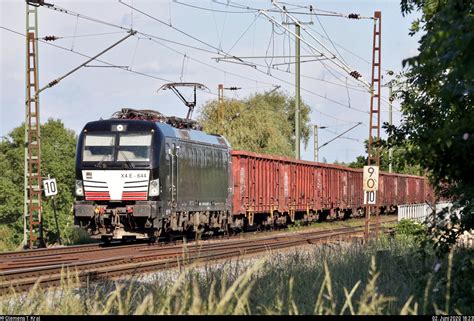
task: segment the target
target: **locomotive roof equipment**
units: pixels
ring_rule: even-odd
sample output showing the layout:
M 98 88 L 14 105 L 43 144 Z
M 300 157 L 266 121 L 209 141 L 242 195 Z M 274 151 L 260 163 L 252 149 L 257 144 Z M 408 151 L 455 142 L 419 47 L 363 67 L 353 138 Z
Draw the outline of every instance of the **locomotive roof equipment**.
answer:
M 186 119 L 190 119 L 192 115 L 193 110 L 196 105 L 196 89 L 200 89 L 202 90 L 207 89 L 209 92 L 209 88 L 202 84 L 198 83 L 189 82 L 189 83 L 182 82 L 180 83 L 168 83 L 161 86 L 157 91 L 163 90 L 170 89 L 176 94 L 189 109 L 187 114 Z M 176 87 L 193 87 L 194 97 L 193 101 L 188 101 L 181 93 Z

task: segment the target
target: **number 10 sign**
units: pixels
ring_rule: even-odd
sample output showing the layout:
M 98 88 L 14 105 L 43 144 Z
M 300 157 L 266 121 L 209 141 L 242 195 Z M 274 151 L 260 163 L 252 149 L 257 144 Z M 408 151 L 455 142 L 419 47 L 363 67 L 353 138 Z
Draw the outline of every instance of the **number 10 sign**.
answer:
M 52 179 L 43 180 L 43 184 L 44 188 L 45 196 L 48 196 L 47 197 L 56 195 L 58 193 L 56 181 L 54 178 Z

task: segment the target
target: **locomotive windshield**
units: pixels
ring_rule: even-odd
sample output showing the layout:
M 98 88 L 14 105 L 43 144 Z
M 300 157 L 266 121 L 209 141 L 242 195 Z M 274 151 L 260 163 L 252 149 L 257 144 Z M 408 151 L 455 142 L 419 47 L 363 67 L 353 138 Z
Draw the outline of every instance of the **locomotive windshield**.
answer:
M 124 133 L 108 133 L 104 134 L 100 133 L 87 133 L 85 137 L 84 144 L 83 161 L 88 162 L 141 162 L 150 160 L 151 133 Z
M 119 137 L 117 159 L 117 161 L 150 161 L 150 156 L 151 134 L 138 134 L 134 133 L 132 134 L 120 134 Z
M 83 161 L 113 161 L 115 141 L 116 136 L 113 134 L 87 134 L 85 137 L 83 159 Z

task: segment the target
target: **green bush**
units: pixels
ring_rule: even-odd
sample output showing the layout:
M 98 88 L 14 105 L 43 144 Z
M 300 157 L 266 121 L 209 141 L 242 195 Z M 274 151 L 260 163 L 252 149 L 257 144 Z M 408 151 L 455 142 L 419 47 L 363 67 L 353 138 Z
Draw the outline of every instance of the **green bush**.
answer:
M 425 225 L 412 220 L 407 219 L 403 219 L 395 226 L 395 235 L 400 238 L 410 238 L 416 241 L 422 241 L 427 239 L 427 229 Z
M 17 250 L 20 246 L 20 244 L 16 242 L 16 239 L 14 238 L 15 232 L 14 230 L 6 225 L 2 225 L 4 226 L 0 226 L 0 252 L 3 251 L 10 251 Z
M 86 244 L 91 243 L 96 243 L 100 241 L 93 239 L 91 239 L 89 234 L 83 229 L 79 228 L 73 228 L 71 234 L 70 232 L 70 237 L 67 241 L 67 244 L 72 245 Z

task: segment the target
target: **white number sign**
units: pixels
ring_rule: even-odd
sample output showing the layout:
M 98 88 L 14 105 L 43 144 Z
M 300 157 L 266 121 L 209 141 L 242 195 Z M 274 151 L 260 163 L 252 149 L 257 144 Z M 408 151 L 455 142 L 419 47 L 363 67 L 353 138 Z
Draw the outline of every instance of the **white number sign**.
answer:
M 364 166 L 363 173 L 363 190 L 366 191 L 377 191 L 378 189 L 379 173 L 379 167 L 377 166 Z
M 45 196 L 48 196 L 47 197 L 56 195 L 58 193 L 56 181 L 54 178 L 52 179 L 43 180 L 43 184 L 44 188 Z
M 375 191 L 364 191 L 364 205 L 375 205 L 376 203 L 376 198 L 377 192 Z

